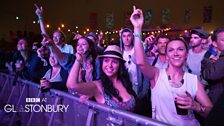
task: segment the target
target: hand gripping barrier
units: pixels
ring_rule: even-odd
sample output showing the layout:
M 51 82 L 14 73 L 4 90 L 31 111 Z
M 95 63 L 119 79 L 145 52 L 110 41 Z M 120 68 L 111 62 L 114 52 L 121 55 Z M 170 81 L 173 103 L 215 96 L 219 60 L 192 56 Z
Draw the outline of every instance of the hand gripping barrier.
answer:
M 167 126 L 167 124 L 139 115 L 130 112 L 114 109 L 104 105 L 99 104 L 95 102 L 89 100 L 84 103 L 80 103 L 78 98 L 71 94 L 52 89 L 48 92 L 42 93 L 38 84 L 18 78 L 15 82 L 15 77 L 8 75 L 4 73 L 0 73 L 0 122 L 0 126 L 15 126 L 19 125 L 24 126 L 83 126 Z

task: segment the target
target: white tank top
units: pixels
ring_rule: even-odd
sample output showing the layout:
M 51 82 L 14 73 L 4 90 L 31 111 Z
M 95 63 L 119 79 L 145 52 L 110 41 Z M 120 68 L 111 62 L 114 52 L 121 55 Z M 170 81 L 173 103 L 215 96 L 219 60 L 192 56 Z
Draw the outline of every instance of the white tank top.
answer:
M 166 123 L 178 126 L 200 126 L 199 122 L 195 119 L 194 115 L 192 110 L 188 110 L 188 115 L 179 115 L 177 114 L 174 102 L 174 92 L 178 91 L 177 90 L 177 89 L 183 91 L 188 91 L 191 95 L 194 99 L 195 98 L 197 90 L 197 76 L 186 72 L 184 74 L 183 80 L 184 78 L 184 84 L 179 88 L 175 88 L 170 86 L 167 74 L 165 69 L 160 69 L 160 71 L 158 79 L 156 82 L 155 87 L 151 89 L 151 93 L 152 93 L 151 97 L 152 103 L 152 118 Z

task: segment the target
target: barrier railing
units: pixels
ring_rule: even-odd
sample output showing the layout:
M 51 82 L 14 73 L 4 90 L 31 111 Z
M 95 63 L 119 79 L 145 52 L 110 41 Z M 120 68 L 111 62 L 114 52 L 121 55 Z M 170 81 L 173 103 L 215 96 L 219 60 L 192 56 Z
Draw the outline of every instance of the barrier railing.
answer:
M 105 126 L 165 126 L 169 125 L 157 121 L 150 118 L 135 114 L 130 112 L 114 109 L 104 105 L 98 104 L 92 101 L 87 101 L 84 103 L 79 103 L 79 98 L 67 93 L 52 89 L 48 92 L 42 93 L 38 84 L 28 81 L 19 79 L 15 81 L 15 77 L 2 73 L 0 73 L 0 105 L 1 109 L 0 116 L 0 125 L 2 126 L 6 125 L 13 126 L 19 125 L 24 126 Z

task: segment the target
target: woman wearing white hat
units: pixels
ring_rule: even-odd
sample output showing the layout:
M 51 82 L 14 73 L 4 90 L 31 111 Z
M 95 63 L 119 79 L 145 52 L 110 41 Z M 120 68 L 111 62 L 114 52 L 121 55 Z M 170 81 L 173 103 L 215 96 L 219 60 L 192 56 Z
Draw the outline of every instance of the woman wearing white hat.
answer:
M 96 102 L 110 106 L 114 108 L 131 111 L 134 111 L 135 103 L 135 94 L 132 88 L 128 73 L 124 65 L 125 62 L 122 57 L 122 54 L 119 47 L 116 45 L 109 45 L 106 49 L 103 54 L 99 56 L 100 64 L 100 79 L 96 81 L 93 81 L 85 83 L 79 83 L 78 80 L 78 72 L 81 67 L 82 63 L 82 57 L 77 52 L 76 55 L 76 60 L 70 72 L 67 82 L 67 87 L 72 90 L 81 94 L 86 95 L 90 97 L 94 97 L 96 100 Z

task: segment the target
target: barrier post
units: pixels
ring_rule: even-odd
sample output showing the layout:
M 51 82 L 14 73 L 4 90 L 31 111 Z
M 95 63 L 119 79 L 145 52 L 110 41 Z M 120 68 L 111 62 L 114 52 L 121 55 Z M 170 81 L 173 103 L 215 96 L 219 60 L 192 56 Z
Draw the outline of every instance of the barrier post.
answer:
M 88 112 L 87 120 L 86 125 L 86 126 L 93 126 L 94 123 L 94 126 L 95 126 L 94 120 L 95 112 L 94 110 L 90 108 Z M 93 125 L 91 125 L 91 124 L 92 124 Z
M 54 116 L 55 113 L 53 111 L 50 116 L 50 119 L 48 123 L 48 126 L 51 126 Z M 57 96 L 54 102 L 54 106 L 56 106 L 59 100 L 59 96 Z
M 1 90 L 0 99 L 3 99 L 4 92 L 8 81 L 9 80 L 8 76 L 5 81 Z
M 16 107 L 19 106 L 24 93 L 26 86 L 27 85 L 23 85 L 22 91 L 20 96 L 16 105 Z M 17 112 L 14 112 L 11 120 L 9 126 L 13 126 L 13 125 Z M 14 86 L 14 88 L 15 88 L 15 87 Z
M 35 112 L 31 112 L 31 114 L 28 121 L 27 126 L 30 126 L 31 125 L 31 121 L 33 117 L 34 113 Z M 40 98 L 41 92 L 41 90 L 39 90 L 38 93 L 37 98 Z

